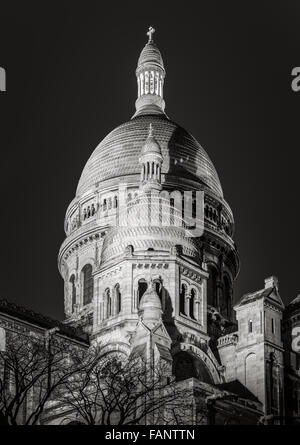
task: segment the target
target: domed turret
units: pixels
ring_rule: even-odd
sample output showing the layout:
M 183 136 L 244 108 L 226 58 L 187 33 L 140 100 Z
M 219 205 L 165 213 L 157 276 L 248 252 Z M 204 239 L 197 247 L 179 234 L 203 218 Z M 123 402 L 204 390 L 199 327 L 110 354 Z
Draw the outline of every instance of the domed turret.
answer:
M 141 187 L 143 191 L 156 190 L 162 190 L 161 179 L 161 168 L 163 159 L 160 146 L 156 140 L 153 135 L 153 127 L 150 123 L 149 130 L 149 134 L 145 143 L 142 148 L 140 157 L 139 161 L 142 166 L 141 177 Z
M 151 324 L 155 324 L 159 322 L 161 318 L 162 312 L 162 307 L 160 299 L 155 289 L 155 284 L 152 279 L 148 283 L 148 287 L 141 299 L 139 309 L 140 314 L 144 323 L 148 325 Z
M 154 28 L 150 27 L 147 33 L 149 38 L 148 42 L 141 52 L 138 62 L 136 72 L 138 87 L 138 98 L 136 102 L 136 112 L 134 116 L 145 114 L 164 114 L 165 104 L 163 97 L 163 86 L 165 75 L 165 70 L 161 54 L 154 42 L 153 39 Z
M 147 33 L 149 39 L 147 43 L 143 49 L 141 53 L 138 61 L 137 70 L 141 69 L 142 68 L 146 65 L 150 63 L 157 66 L 159 68 L 163 70 L 164 70 L 164 66 L 162 57 L 160 52 L 158 48 L 155 44 L 153 40 L 153 35 L 155 31 L 153 27 L 149 27 L 149 31 Z

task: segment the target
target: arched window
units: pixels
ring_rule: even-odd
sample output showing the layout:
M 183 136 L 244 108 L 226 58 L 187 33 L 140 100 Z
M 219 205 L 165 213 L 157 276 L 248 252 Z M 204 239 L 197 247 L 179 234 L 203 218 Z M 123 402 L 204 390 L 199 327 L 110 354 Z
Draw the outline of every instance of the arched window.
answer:
M 117 284 L 115 286 L 115 314 L 117 314 L 121 312 L 121 297 L 120 286 L 121 285 Z
M 145 94 L 144 93 L 144 76 L 142 72 L 140 76 L 141 86 L 141 95 Z
M 147 289 L 147 283 L 145 279 L 140 279 L 138 283 L 138 300 L 140 303 L 141 298 Z
M 89 304 L 92 301 L 93 297 L 93 284 L 92 267 L 89 263 L 83 267 L 82 271 L 83 287 L 83 305 Z
M 226 276 L 225 275 L 223 282 L 223 292 L 221 306 L 221 311 L 222 315 L 229 317 L 231 312 L 231 283 L 228 277 Z
M 72 300 L 72 311 L 74 311 L 74 307 L 76 303 L 76 294 L 75 279 L 75 275 L 73 274 L 70 278 L 69 283 L 70 281 L 70 292 Z
M 147 70 L 145 73 L 145 94 L 149 94 L 149 73 Z
M 105 318 L 109 318 L 112 314 L 112 308 L 111 299 L 110 290 L 111 289 L 107 288 L 104 293 L 104 297 L 105 313 Z
M 207 284 L 207 303 L 208 305 L 216 307 L 217 305 L 217 284 L 218 274 L 216 268 L 212 266 L 208 266 L 208 270 L 209 276 Z
M 275 322 L 274 318 L 271 318 L 271 331 L 273 335 L 275 332 Z
M 194 310 L 196 295 L 195 291 L 192 287 L 190 294 L 190 299 L 189 316 L 194 319 L 195 319 L 195 315 Z
M 155 72 L 155 78 L 156 76 L 155 85 L 155 94 L 157 94 L 158 96 L 159 92 L 159 73 L 157 72 Z
M 248 332 L 251 333 L 253 332 L 253 323 L 251 319 L 248 321 Z
M 180 313 L 184 315 L 186 315 L 185 312 L 185 302 L 187 290 L 187 286 L 184 284 L 181 285 L 180 300 Z
M 117 208 L 118 206 L 118 197 L 116 196 L 114 196 L 114 208 Z
M 174 198 L 170 198 L 170 225 L 174 225 L 174 210 L 175 202 Z
M 154 71 L 151 71 L 150 74 L 150 94 L 154 94 Z
M 155 284 L 155 289 L 157 294 L 160 298 L 161 302 L 162 300 L 162 293 L 163 287 L 161 281 L 159 279 L 155 279 L 157 280 L 154 280 Z

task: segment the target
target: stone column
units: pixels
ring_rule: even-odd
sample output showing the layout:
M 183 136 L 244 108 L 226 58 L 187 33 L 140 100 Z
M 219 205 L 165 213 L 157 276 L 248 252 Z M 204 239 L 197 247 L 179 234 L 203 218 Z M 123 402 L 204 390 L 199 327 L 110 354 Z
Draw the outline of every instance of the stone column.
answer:
M 191 295 L 192 294 L 188 293 L 185 298 L 185 315 L 189 317 L 190 317 L 190 305 Z

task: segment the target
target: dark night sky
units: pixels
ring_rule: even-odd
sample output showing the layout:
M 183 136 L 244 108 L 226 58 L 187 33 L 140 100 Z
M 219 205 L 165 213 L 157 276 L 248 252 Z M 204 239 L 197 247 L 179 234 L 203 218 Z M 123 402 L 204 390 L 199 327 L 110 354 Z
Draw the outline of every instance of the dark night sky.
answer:
M 290 88 L 292 67 L 300 66 L 300 1 L 273 2 L 257 1 L 201 1 L 176 3 L 172 1 L 130 2 L 79 2 L 14 2 L 9 6 L 1 6 L 0 31 L 0 63 L 7 71 L 7 92 L 0 93 L 1 199 L 1 257 L 0 296 L 55 318 L 63 317 L 63 283 L 57 268 L 57 253 L 64 238 L 63 225 L 65 211 L 74 194 L 82 170 L 91 152 L 110 130 L 132 117 L 136 95 L 135 69 L 139 53 L 146 42 L 146 32 L 149 25 L 156 27 L 155 39 L 162 53 L 167 71 L 165 94 L 168 115 L 192 133 L 208 152 L 219 174 L 225 196 L 234 212 L 236 224 L 235 238 L 241 257 L 241 270 L 236 283 L 235 298 L 262 287 L 264 278 L 273 274 L 279 277 L 281 295 L 287 303 L 300 292 L 299 256 L 299 145 L 298 140 L 300 93 L 293 92 Z

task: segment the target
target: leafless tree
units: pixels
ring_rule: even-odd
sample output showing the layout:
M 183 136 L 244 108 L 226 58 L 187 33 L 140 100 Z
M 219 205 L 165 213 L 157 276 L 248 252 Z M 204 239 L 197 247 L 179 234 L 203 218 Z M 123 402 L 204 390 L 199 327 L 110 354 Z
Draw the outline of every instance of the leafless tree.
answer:
M 68 381 L 57 397 L 62 404 L 71 408 L 86 424 L 119 425 L 144 424 L 171 424 L 184 423 L 184 415 L 186 415 L 185 402 L 189 398 L 188 390 L 180 386 L 170 374 L 170 364 L 166 363 L 154 364 L 139 356 L 124 357 L 124 355 L 114 354 L 103 355 L 100 348 L 92 349 L 85 361 L 85 366 Z
M 7 424 L 14 425 L 20 424 L 33 425 L 38 423 L 43 412 L 45 405 L 55 393 L 61 387 L 69 380 L 76 369 L 77 373 L 80 368 L 79 362 L 70 367 L 70 357 L 72 354 L 69 343 L 60 339 L 52 339 L 51 348 L 49 346 L 49 341 L 42 336 L 32 336 L 11 334 L 7 339 L 5 351 L 0 351 L 0 408 L 1 416 Z M 75 355 L 78 356 L 78 350 Z
M 193 391 L 183 382 L 177 382 L 172 375 L 170 362 L 162 360 L 158 361 L 145 359 L 144 355 L 136 354 L 129 357 L 119 353 L 103 353 L 104 347 L 91 348 L 87 351 L 73 346 L 67 341 L 57 336 L 53 336 L 51 343 L 41 336 L 16 335 L 7 342 L 6 350 L 0 353 L 0 412 L 5 422 L 12 425 L 24 424 L 29 425 L 38 424 L 44 415 L 49 402 L 62 408 L 60 413 L 73 411 L 75 417 L 87 424 L 118 425 L 149 424 L 180 425 L 190 423 L 193 409 Z

